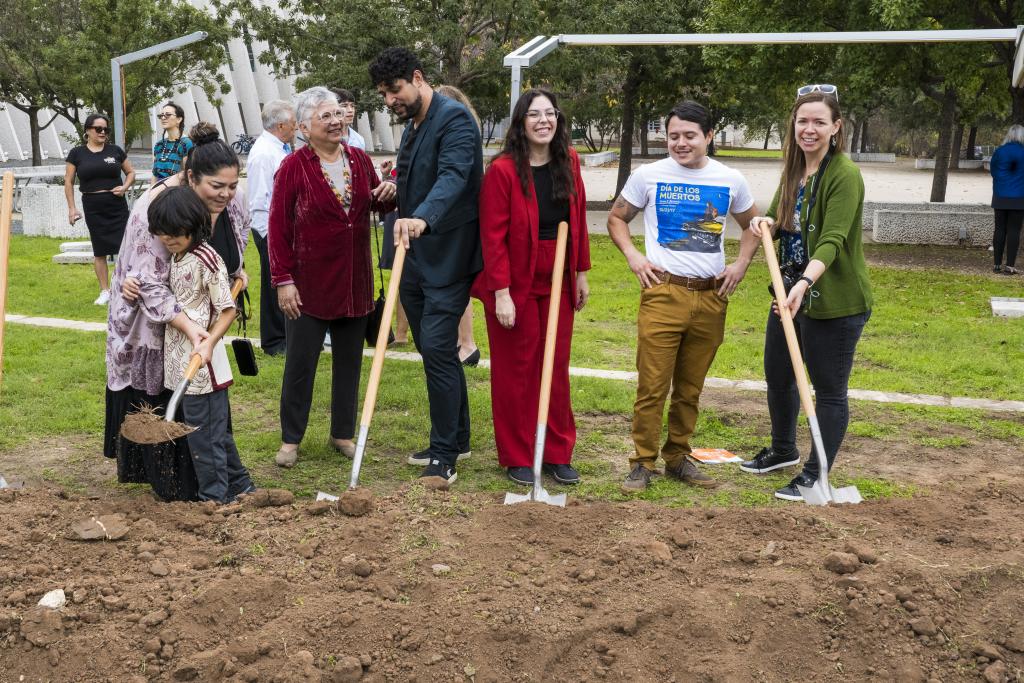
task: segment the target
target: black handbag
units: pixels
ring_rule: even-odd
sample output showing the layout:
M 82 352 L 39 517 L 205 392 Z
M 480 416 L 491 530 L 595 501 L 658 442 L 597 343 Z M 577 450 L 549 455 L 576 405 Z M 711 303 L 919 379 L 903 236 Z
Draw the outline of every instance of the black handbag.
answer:
M 231 345 L 239 372 L 242 376 L 255 376 L 259 373 L 253 344 L 246 334 L 246 322 L 249 316 L 248 311 L 250 304 L 248 291 L 243 291 L 238 300 L 238 319 L 242 337 L 232 339 Z
M 365 335 L 366 345 L 372 348 L 376 346 L 377 340 L 382 322 L 385 303 L 385 292 L 383 272 L 380 266 L 381 256 L 381 250 L 380 239 L 378 234 L 380 225 L 376 213 L 372 213 L 373 231 L 378 259 L 377 268 L 380 279 L 380 286 L 378 296 L 374 303 L 374 309 L 368 314 Z M 389 326 L 388 335 L 388 345 L 395 341 L 394 333 Z

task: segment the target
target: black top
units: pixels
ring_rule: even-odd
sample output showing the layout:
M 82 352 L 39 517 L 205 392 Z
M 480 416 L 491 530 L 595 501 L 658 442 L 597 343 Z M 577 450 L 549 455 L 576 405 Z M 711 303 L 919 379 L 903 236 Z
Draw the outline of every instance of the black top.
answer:
M 110 190 L 122 184 L 121 173 L 121 166 L 127 157 L 123 149 L 115 145 L 106 144 L 100 152 L 93 152 L 85 145 L 80 145 L 74 148 L 69 152 L 66 161 L 76 167 L 76 173 L 79 179 L 81 192 L 86 193 Z
M 553 240 L 557 238 L 558 224 L 563 221 L 568 222 L 570 218 L 570 206 L 568 200 L 554 200 L 553 195 L 553 183 L 551 175 L 550 163 L 539 166 L 531 166 L 536 195 L 539 217 L 539 240 Z
M 410 128 L 405 143 L 400 148 L 397 156 L 396 163 L 397 176 L 398 182 L 408 182 L 411 165 L 412 149 L 414 148 L 416 138 L 419 133 L 419 129 L 414 124 L 410 124 Z M 402 207 L 403 213 L 403 217 L 407 216 L 408 212 L 411 208 Z
M 209 241 L 214 250 L 219 254 L 224 262 L 229 276 L 240 268 L 240 255 L 228 212 L 225 208 L 219 216 L 214 227 L 213 235 Z

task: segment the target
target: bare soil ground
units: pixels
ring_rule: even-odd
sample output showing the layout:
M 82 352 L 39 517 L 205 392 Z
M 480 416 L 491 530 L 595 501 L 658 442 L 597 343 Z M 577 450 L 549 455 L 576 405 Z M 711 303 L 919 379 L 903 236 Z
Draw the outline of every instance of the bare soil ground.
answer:
M 27 681 L 524 681 L 1016 681 L 1024 680 L 1024 532 L 1019 441 L 980 436 L 955 424 L 941 430 L 878 411 L 872 418 L 886 437 L 850 436 L 841 466 L 848 472 L 893 479 L 920 488 L 916 496 L 822 509 L 796 504 L 763 508 L 668 508 L 644 502 L 612 503 L 572 498 L 566 510 L 526 504 L 505 508 L 499 495 L 428 491 L 415 484 L 376 498 L 370 515 L 351 518 L 309 501 L 266 507 L 159 503 L 146 494 L 111 488 L 112 470 L 97 454 L 98 442 L 44 443 L 0 455 L 0 471 L 9 472 L 20 462 L 29 479 L 25 491 L 0 491 L 0 683 Z M 752 394 L 711 391 L 706 400 L 724 421 L 763 414 L 763 399 Z M 104 515 L 122 515 L 128 533 L 119 540 L 73 541 L 73 524 Z M 59 612 L 35 606 L 45 591 L 63 588 L 69 603 Z

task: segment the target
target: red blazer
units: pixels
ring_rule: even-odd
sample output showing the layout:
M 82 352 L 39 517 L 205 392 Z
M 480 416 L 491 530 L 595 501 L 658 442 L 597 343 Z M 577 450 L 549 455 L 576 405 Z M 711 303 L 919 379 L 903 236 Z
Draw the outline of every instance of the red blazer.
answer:
M 368 155 L 364 151 L 343 145 L 350 161 L 352 180 L 352 204 L 346 214 L 324 175 L 319 159 L 311 146 L 307 145 L 286 157 L 275 174 L 268 224 L 268 250 L 273 287 L 294 283 L 298 289 L 302 302 L 302 312 L 321 319 L 364 316 L 373 309 L 373 270 L 370 245 L 370 211 L 389 211 L 394 208 L 372 200 L 370 192 L 381 183 Z
M 493 312 L 495 304 L 495 291 L 508 287 L 515 306 L 520 309 L 525 303 L 535 271 L 539 236 L 539 214 L 532 178 L 530 182 L 530 197 L 525 196 L 513 160 L 505 155 L 491 161 L 483 179 L 480 194 L 480 229 L 484 267 L 474 282 L 472 294 L 483 302 L 486 309 Z M 569 149 L 576 195 L 570 199 L 569 244 L 567 252 L 573 301 L 577 299 L 576 274 L 590 270 L 589 238 L 587 229 L 585 187 L 581 176 L 579 160 L 575 150 Z

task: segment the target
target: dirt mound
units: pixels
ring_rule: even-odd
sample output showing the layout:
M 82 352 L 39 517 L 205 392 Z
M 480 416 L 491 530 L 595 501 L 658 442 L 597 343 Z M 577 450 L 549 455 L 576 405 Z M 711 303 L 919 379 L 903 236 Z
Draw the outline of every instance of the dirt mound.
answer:
M 25 490 L 2 506 L 7 534 L 0 536 L 0 680 L 155 681 L 581 681 L 886 680 L 1021 681 L 1024 656 L 1024 524 L 1020 518 L 1021 496 L 1007 487 L 994 496 L 988 486 L 947 494 L 823 509 L 796 505 L 763 509 L 666 509 L 640 502 L 618 504 L 572 500 L 565 509 L 530 504 L 503 506 L 500 495 L 451 494 L 414 487 L 375 501 L 371 514 L 353 519 L 333 507 L 301 502 L 274 507 L 159 504 L 147 496 L 80 497 L 57 490 Z M 83 543 L 66 538 L 66 530 L 79 520 L 121 514 L 130 528 L 124 538 Z M 35 606 L 45 591 L 63 588 L 69 603 L 57 612 Z
M 150 407 L 146 406 L 137 412 L 128 414 L 122 424 L 120 434 L 127 440 L 137 444 L 152 445 L 169 442 L 196 431 L 194 427 L 178 422 L 170 422 L 165 420 Z

